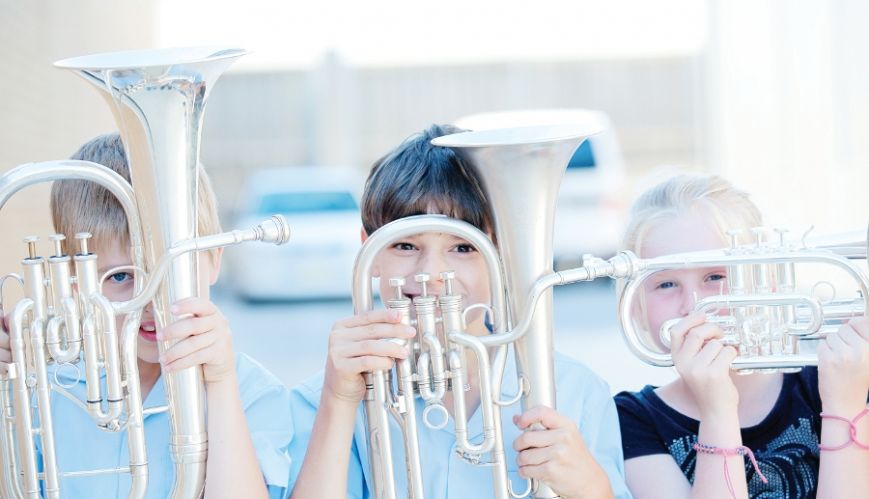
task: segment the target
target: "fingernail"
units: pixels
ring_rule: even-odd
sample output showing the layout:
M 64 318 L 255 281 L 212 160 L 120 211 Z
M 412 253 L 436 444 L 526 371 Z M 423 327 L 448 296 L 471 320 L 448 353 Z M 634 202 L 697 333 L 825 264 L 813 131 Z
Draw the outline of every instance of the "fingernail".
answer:
M 414 336 L 416 334 L 416 330 L 411 326 L 406 326 L 405 331 L 406 334 L 410 336 Z
M 399 312 L 396 310 L 390 310 L 388 316 L 390 320 L 398 320 L 400 316 Z
M 177 314 L 180 310 L 180 308 L 177 304 L 174 304 L 170 307 L 170 311 Z

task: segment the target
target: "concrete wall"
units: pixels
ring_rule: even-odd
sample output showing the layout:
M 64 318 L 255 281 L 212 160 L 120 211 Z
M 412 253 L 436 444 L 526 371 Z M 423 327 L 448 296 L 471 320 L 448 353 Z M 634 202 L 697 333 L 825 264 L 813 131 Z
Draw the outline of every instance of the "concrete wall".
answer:
M 115 127 L 109 109 L 95 90 L 86 82 L 70 72 L 54 68 L 51 63 L 62 58 L 105 51 L 144 47 L 153 43 L 154 16 L 151 7 L 146 2 L 103 2 L 96 0 L 22 1 L 2 0 L 0 4 L 0 112 L 0 173 L 22 163 L 67 158 L 85 141 L 100 133 L 112 131 Z M 18 270 L 17 262 L 24 253 L 22 238 L 30 233 L 46 237 L 51 231 L 48 197 L 49 183 L 27 188 L 12 199 L 0 213 L 0 229 L 5 237 L 0 249 L 0 271 L 4 273 Z M 50 247 L 44 237 L 39 249 L 46 254 Z

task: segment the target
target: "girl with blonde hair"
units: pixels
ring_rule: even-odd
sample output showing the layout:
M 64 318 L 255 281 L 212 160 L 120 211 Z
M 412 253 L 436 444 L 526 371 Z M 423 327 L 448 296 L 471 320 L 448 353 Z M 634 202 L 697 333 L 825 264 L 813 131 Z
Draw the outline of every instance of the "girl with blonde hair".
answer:
M 672 330 L 671 353 L 679 378 L 662 387 L 647 386 L 637 392 L 622 392 L 615 397 L 620 419 L 627 481 L 634 498 L 734 498 L 857 497 L 869 490 L 869 446 L 869 417 L 864 418 L 869 390 L 869 322 L 864 318 L 850 321 L 818 344 L 819 367 L 807 367 L 796 373 L 739 375 L 729 367 L 738 354 L 735 348 L 721 342 L 723 330 L 692 309 L 697 300 L 726 291 L 725 267 L 660 271 L 646 282 L 636 319 L 655 339 L 663 322 L 675 318 L 683 318 Z M 742 237 L 763 221 L 760 213 L 747 194 L 718 176 L 678 175 L 648 190 L 634 203 L 624 245 L 644 259 L 682 252 L 718 249 L 727 246 L 726 230 L 742 230 Z

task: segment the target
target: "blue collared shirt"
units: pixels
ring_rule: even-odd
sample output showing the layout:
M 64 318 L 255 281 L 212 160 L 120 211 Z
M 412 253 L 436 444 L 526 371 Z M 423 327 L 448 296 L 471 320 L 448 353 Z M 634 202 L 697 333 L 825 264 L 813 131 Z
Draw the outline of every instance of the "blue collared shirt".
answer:
M 286 494 L 290 462 L 286 450 L 291 435 L 289 429 L 289 390 L 276 378 L 257 362 L 243 354 L 236 354 L 236 368 L 241 400 L 259 463 L 271 497 L 281 497 Z M 61 472 L 125 467 L 129 464 L 127 432 L 108 432 L 98 429 L 88 414 L 62 395 L 52 392 L 52 407 L 58 467 Z M 149 473 L 146 497 L 163 499 L 169 496 L 174 479 L 174 466 L 169 451 L 170 430 L 167 412 L 145 415 L 144 424 Z M 130 474 L 124 473 L 87 477 L 64 477 L 60 484 L 62 497 L 71 498 L 126 498 L 130 487 Z M 83 402 L 86 397 L 86 389 L 83 377 L 77 383 L 69 367 L 59 370 L 58 377 L 62 383 L 76 383 L 68 390 Z M 159 379 L 143 402 L 144 409 L 167 404 L 163 381 Z
M 563 355 L 556 353 L 555 366 L 556 394 L 559 412 L 574 419 L 589 450 L 607 474 L 616 498 L 631 498 L 625 484 L 621 443 L 616 410 L 607 384 L 581 363 Z M 466 463 L 456 452 L 453 419 L 442 430 L 430 430 L 422 424 L 423 402 L 418 398 L 417 413 L 425 496 L 433 498 L 446 498 L 491 497 L 493 493 L 491 468 Z M 298 476 L 309 441 L 322 389 L 323 377 L 322 373 L 292 389 L 292 438 L 289 449 L 292 462 L 290 474 L 290 491 Z M 358 498 L 372 497 L 368 489 L 371 482 L 363 411 L 361 404 L 357 413 L 348 472 L 348 486 L 347 497 Z M 501 416 L 508 471 L 514 491 L 518 493 L 526 489 L 526 481 L 519 477 L 516 462 L 517 453 L 512 449 L 512 442 L 521 434 L 512 421 L 513 414 L 520 414 L 519 403 L 502 409 Z M 393 420 L 391 427 L 393 453 L 395 460 L 397 491 L 403 495 L 407 489 L 403 462 L 404 451 L 400 430 Z M 501 398 L 505 399 L 518 393 L 516 370 L 512 355 L 506 366 Z M 470 442 L 482 441 L 482 413 L 477 409 L 468 422 Z

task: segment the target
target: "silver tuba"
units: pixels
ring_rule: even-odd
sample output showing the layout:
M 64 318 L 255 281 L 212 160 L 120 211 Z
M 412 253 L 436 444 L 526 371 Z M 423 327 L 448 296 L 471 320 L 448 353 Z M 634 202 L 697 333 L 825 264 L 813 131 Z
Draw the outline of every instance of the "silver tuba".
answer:
M 179 299 L 199 295 L 196 252 L 248 241 L 283 243 L 290 237 L 286 222 L 278 215 L 250 229 L 197 237 L 197 171 L 201 125 L 206 99 L 218 76 L 245 51 L 237 49 L 190 48 L 133 51 L 80 57 L 57 62 L 55 66 L 74 70 L 101 91 L 115 117 L 128 156 L 133 187 L 120 176 L 99 164 L 82 161 L 54 161 L 21 165 L 0 177 L 0 207 L 20 189 L 36 183 L 64 179 L 88 180 L 99 183 L 117 197 L 126 214 L 129 226 L 133 267 L 147 277 L 135 280 L 135 296 L 127 302 L 109 302 L 101 293 L 101 281 L 97 271 L 97 255 L 88 251 L 86 234 L 79 234 L 79 252 L 72 257 L 63 254 L 58 236 L 55 255 L 45 259 L 36 254 L 35 239 L 28 239 L 29 254 L 22 262 L 23 274 L 14 277 L 24 285 L 26 297 L 15 305 L 9 321 L 13 361 L 0 381 L 0 402 L 3 420 L 0 429 L 0 495 L 5 498 L 61 497 L 60 480 L 64 477 L 84 477 L 106 473 L 131 473 L 130 499 L 144 496 L 148 476 L 143 424 L 144 412 L 168 411 L 171 424 L 170 452 L 176 467 L 172 498 L 199 498 L 203 494 L 207 448 L 204 389 L 200 367 L 163 374 L 169 407 L 143 409 L 137 366 L 136 341 L 142 309 L 152 301 L 158 330 L 174 321 L 168 306 Z M 65 393 L 65 388 L 50 376 L 51 363 L 84 371 L 88 401 L 79 403 L 101 430 L 127 432 L 130 458 L 128 468 L 68 472 L 59 470 L 55 459 L 54 427 L 51 416 L 51 391 Z M 119 337 L 115 329 L 116 314 L 126 317 Z M 37 457 L 34 439 L 40 439 L 42 455 Z M 100 385 L 100 370 L 105 371 L 105 388 Z M 159 346 L 161 352 L 171 345 L 163 341 Z M 34 426 L 34 412 L 40 425 Z
M 366 373 L 367 392 L 364 400 L 373 495 L 378 498 L 397 498 L 389 419 L 393 418 L 402 429 L 408 490 L 407 497 L 423 498 L 423 473 L 420 458 L 416 404 L 426 404 L 422 424 L 433 429 L 440 423 L 429 415 L 437 412 L 445 389 L 453 390 L 457 449 L 466 460 L 491 466 L 495 497 L 558 497 L 543 483 L 529 483 L 525 492 L 514 491 L 507 475 L 499 408 L 522 400 L 523 408 L 539 405 L 555 406 L 552 329 L 552 286 L 566 282 L 553 270 L 552 235 L 556 196 L 567 162 L 585 138 L 596 131 L 580 126 L 542 126 L 478 132 L 467 132 L 435 138 L 433 145 L 451 147 L 477 169 L 492 204 L 499 246 L 496 250 L 488 237 L 470 224 L 440 216 L 426 215 L 402 219 L 383 226 L 366 240 L 356 260 L 353 285 L 354 314 L 372 309 L 371 271 L 376 254 L 400 238 L 428 231 L 457 235 L 476 247 L 488 264 L 492 304 L 481 304 L 489 309 L 494 333 L 481 337 L 468 334 L 463 329 L 462 304 L 447 286 L 441 297 L 418 296 L 413 304 L 400 292 L 401 278 L 391 279 L 395 297 L 384 297 L 387 307 L 401 310 L 404 322 L 416 325 L 419 335 L 412 341 L 411 358 L 398 362 L 393 371 Z M 468 442 L 465 424 L 467 416 L 461 388 L 468 377 L 461 360 L 467 351 L 476 357 L 479 371 L 484 441 Z M 521 390 L 513 400 L 499 399 L 509 345 L 514 344 Z M 453 277 L 448 271 L 442 277 L 446 283 Z M 416 308 L 415 321 L 411 319 L 410 306 Z

